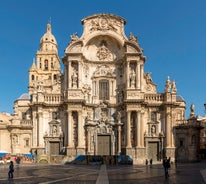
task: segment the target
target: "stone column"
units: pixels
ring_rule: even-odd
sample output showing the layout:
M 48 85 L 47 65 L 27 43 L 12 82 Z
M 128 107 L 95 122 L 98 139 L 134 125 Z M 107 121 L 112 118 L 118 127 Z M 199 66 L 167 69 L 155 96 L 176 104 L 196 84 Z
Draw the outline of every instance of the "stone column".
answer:
M 136 118 L 137 116 L 136 120 L 135 124 L 136 122 L 136 147 L 140 147 L 140 131 L 141 133 L 140 126 L 140 113 L 138 110 L 137 113 Z
M 144 112 L 141 112 L 140 121 L 140 146 L 143 147 L 144 145 L 144 134 L 143 127 L 144 129 L 143 122 L 144 122 L 143 119 Z
M 142 63 L 140 66 L 140 88 L 142 92 L 143 88 L 143 83 L 144 75 L 144 71 L 143 67 L 144 67 Z
M 91 151 L 91 131 L 89 127 L 87 127 L 87 152 L 90 153 Z
M 139 76 L 139 71 L 140 73 L 138 66 L 138 62 L 136 62 L 136 72 L 135 70 L 136 76 L 136 83 L 135 87 L 137 90 L 138 86 Z
M 137 75 L 136 73 L 137 77 L 137 83 L 136 86 L 137 84 L 136 88 L 139 89 L 140 89 L 140 79 L 141 75 L 140 70 L 140 65 L 137 61 L 137 69 L 136 67 Z
M 74 147 L 73 136 L 73 126 L 72 115 L 72 111 L 68 111 L 68 147 Z
M 175 147 L 174 142 L 174 135 L 172 131 L 171 131 L 170 135 L 171 133 L 171 146 L 174 147 Z M 171 122 L 170 120 L 171 124 L 170 122 L 171 126 L 169 127 L 173 127 L 175 119 L 174 121 L 173 116 L 170 118 Z
M 64 82 L 64 88 L 67 92 L 68 88 L 68 82 L 69 84 L 68 75 L 68 63 L 66 63 L 65 66 L 65 71 L 64 75 L 65 73 Z
M 39 121 L 37 122 L 39 123 L 38 126 L 38 146 L 40 146 L 44 147 L 44 140 L 43 136 L 44 134 L 43 129 L 43 125 L 44 121 L 43 118 L 43 114 L 44 113 L 40 112 L 38 114 Z
M 80 88 L 82 88 L 82 77 L 83 71 L 82 70 L 82 66 L 81 62 L 78 62 L 78 83 L 77 87 Z
M 122 153 L 121 152 L 121 125 L 118 125 L 118 154 Z
M 127 140 L 126 138 L 127 142 L 126 147 L 129 148 L 131 148 L 131 126 L 129 125 L 131 125 L 130 121 L 131 115 L 131 111 L 127 111 L 127 127 L 126 125 L 127 131 Z
M 167 147 L 170 147 L 171 145 L 171 140 L 170 142 L 171 137 L 170 126 L 170 113 L 167 113 L 166 116 L 166 143 Z
M 38 116 L 37 111 L 34 111 L 33 114 L 33 120 L 32 118 L 33 122 L 33 132 L 32 136 L 33 134 L 32 142 L 32 146 L 36 147 L 37 146 L 37 142 L 38 132 L 37 134 L 38 130 Z
M 80 111 L 78 111 L 78 143 L 77 147 L 80 148 L 84 147 L 83 146 L 84 134 L 83 124 L 82 119 L 82 112 Z
M 129 78 L 130 72 L 130 67 L 129 66 L 130 62 L 128 60 L 127 67 L 126 75 L 127 77 L 127 88 L 130 88 L 130 76 Z
M 70 84 L 72 83 L 71 76 L 71 71 L 72 73 L 71 68 L 71 61 L 68 61 L 68 76 L 67 74 L 68 78 L 67 81 L 68 79 L 68 86 L 71 90 L 72 85 Z

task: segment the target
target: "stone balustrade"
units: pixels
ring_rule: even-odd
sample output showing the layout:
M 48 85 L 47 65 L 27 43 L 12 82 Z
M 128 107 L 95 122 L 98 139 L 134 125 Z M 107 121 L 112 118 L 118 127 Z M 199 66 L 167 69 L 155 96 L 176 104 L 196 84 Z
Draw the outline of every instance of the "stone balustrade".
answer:
M 48 95 L 44 95 L 44 101 L 45 103 L 54 104 L 59 104 L 61 102 L 62 98 L 60 94 L 46 94 Z
M 25 126 L 29 126 L 32 125 L 32 120 L 21 120 L 21 125 Z
M 163 94 L 145 94 L 144 98 L 146 102 L 163 102 L 164 99 Z

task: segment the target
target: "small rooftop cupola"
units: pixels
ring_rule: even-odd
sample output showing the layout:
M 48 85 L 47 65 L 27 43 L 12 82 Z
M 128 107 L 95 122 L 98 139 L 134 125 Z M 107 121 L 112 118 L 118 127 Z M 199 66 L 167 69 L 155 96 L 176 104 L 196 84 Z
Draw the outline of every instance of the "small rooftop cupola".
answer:
M 58 51 L 57 41 L 56 40 L 53 34 L 52 35 L 52 30 L 51 25 L 52 24 L 48 23 L 46 28 L 46 32 L 43 36 L 40 41 L 40 50 L 43 51 L 47 51 L 45 52 L 52 51 L 53 51 L 57 53 Z

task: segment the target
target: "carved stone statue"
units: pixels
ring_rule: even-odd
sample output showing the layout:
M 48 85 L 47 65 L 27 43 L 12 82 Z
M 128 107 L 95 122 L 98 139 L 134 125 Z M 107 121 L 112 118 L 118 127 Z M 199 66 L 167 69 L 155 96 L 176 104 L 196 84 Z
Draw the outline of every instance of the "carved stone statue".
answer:
M 77 80 L 78 80 L 76 72 L 74 72 L 71 77 L 72 79 L 72 84 L 73 88 L 77 88 Z
M 177 92 L 176 85 L 175 81 L 173 81 L 171 86 L 172 90 L 172 92 L 176 93 Z
M 116 117 L 119 124 L 121 120 L 121 113 L 118 111 L 117 110 Z
M 156 129 L 155 125 L 152 125 L 151 129 L 151 133 L 154 134 L 156 133 Z
M 171 86 L 170 78 L 169 75 L 165 85 L 165 92 L 170 92 Z
M 73 33 L 75 34 L 70 35 L 71 41 L 72 42 L 77 41 L 79 38 L 77 33 Z
M 129 39 L 129 40 L 133 41 L 137 41 L 137 37 L 132 34 L 134 33 L 130 32 Z
M 145 73 L 145 77 L 147 85 L 148 84 L 152 84 L 153 82 L 152 83 L 151 73 Z
M 130 86 L 131 88 L 135 88 L 135 81 L 136 75 L 134 70 L 132 70 L 132 72 L 130 74 Z
M 190 109 L 190 117 L 193 117 L 195 113 L 194 110 L 195 112 L 195 105 L 193 104 L 191 104 Z

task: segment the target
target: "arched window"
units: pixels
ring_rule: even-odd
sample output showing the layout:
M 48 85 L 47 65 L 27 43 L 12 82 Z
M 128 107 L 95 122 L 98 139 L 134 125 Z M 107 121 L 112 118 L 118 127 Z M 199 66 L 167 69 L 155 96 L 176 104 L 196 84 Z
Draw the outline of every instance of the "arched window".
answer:
M 109 81 L 107 80 L 103 80 L 105 79 L 99 81 L 99 99 L 102 100 L 109 100 Z
M 53 77 L 54 81 L 55 80 L 57 79 L 57 75 L 55 74 Z
M 31 78 L 33 81 L 35 79 L 34 75 L 32 75 Z

